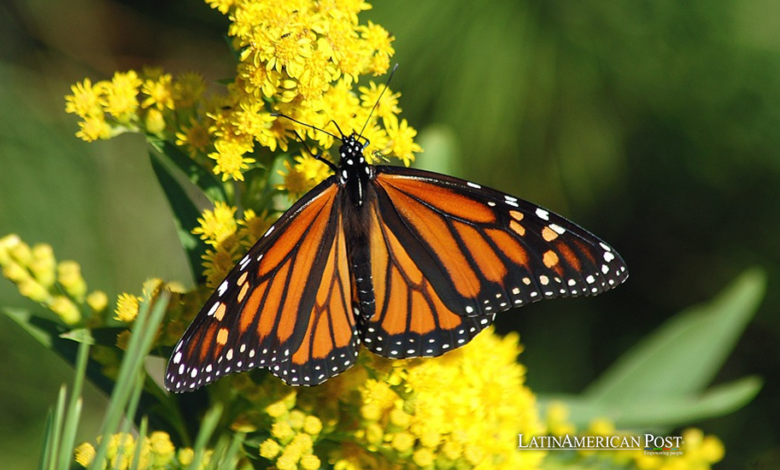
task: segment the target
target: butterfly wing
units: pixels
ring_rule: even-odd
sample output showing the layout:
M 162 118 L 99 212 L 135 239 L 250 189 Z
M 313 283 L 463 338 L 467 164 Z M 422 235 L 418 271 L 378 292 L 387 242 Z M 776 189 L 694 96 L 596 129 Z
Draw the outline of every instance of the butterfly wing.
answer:
M 342 229 L 339 190 L 334 178 L 330 178 L 308 193 L 280 218 L 233 269 L 213 294 L 175 347 L 165 375 L 165 387 L 176 392 L 193 390 L 229 373 L 264 367 L 289 384 L 316 385 L 350 367 L 357 356 L 358 342 L 355 321 L 350 308 L 351 290 L 344 234 Z
M 568 220 L 531 203 L 460 179 L 413 169 L 379 166 L 372 184 L 371 251 L 373 281 L 376 295 L 376 314 L 369 319 L 360 319 L 365 323 L 364 342 L 372 351 L 387 357 L 435 356 L 462 345 L 491 323 L 495 313 L 544 299 L 569 296 L 595 295 L 622 283 L 628 276 L 624 262 L 614 250 L 598 238 Z

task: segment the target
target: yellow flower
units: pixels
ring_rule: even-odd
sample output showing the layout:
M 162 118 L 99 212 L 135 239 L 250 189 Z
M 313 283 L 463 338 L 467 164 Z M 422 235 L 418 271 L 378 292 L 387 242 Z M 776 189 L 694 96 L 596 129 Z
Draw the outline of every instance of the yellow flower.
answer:
M 186 468 L 190 466 L 194 459 L 194 450 L 191 448 L 181 448 L 177 453 L 177 460 L 181 463 L 182 467 Z
M 148 133 L 157 135 L 158 137 L 162 137 L 162 133 L 166 128 L 166 123 L 162 112 L 156 108 L 152 108 L 147 111 L 144 124 Z
M 407 432 L 399 432 L 394 435 L 391 444 L 394 449 L 398 451 L 403 455 L 407 454 L 411 451 L 414 444 L 414 436 Z
M 51 287 L 56 278 L 55 272 L 56 262 L 51 245 L 45 244 L 37 244 L 32 249 L 32 254 L 33 258 L 29 267 L 36 280 L 45 287 Z
M 138 89 L 143 83 L 135 71 L 131 70 L 125 73 L 116 72 L 110 83 L 105 84 L 105 91 L 102 105 L 103 104 L 105 111 L 112 115 L 120 122 L 127 122 L 135 113 L 139 105 L 137 97 L 138 93 Z
M 238 135 L 245 135 L 253 138 L 262 145 L 272 150 L 270 151 L 275 151 L 277 143 L 274 135 L 271 131 L 272 123 L 276 118 L 269 113 L 264 111 L 264 102 L 261 100 L 244 100 L 239 103 L 238 108 L 230 115 L 231 119 L 230 123 L 233 127 Z
M 267 459 L 271 460 L 275 458 L 280 454 L 282 449 L 280 445 L 273 439 L 268 438 L 262 443 L 259 448 L 259 455 Z
M 191 157 L 195 157 L 198 153 L 204 153 L 206 149 L 211 142 L 211 139 L 207 128 L 193 118 L 190 118 L 190 127 L 182 126 L 180 131 L 175 134 L 176 139 L 175 143 L 180 146 L 186 147 Z
M 202 217 L 198 219 L 199 226 L 192 230 L 192 234 L 199 235 L 208 244 L 216 247 L 222 244 L 227 239 L 235 234 L 237 228 L 237 224 L 234 215 L 237 209 L 221 201 L 217 201 L 214 206 L 214 210 L 204 210 Z
M 384 121 L 390 141 L 388 147 L 389 152 L 403 161 L 404 165 L 407 166 L 414 160 L 414 153 L 418 153 L 422 151 L 421 147 L 412 140 L 417 133 L 416 130 L 408 126 L 406 119 L 399 122 L 396 116 L 390 114 Z
M 135 320 L 135 319 L 138 314 L 141 298 L 131 294 L 123 293 L 118 296 L 117 306 L 115 310 L 115 319 L 125 323 L 130 323 Z
M 413 461 L 418 467 L 423 468 L 431 466 L 434 462 L 435 457 L 433 453 L 430 449 L 422 448 L 415 451 L 412 456 Z
M 83 118 L 90 116 L 102 116 L 103 112 L 100 105 L 101 99 L 102 86 L 98 84 L 93 88 L 90 78 L 86 78 L 83 82 L 77 83 L 71 86 L 73 94 L 66 96 L 66 112 L 75 114 Z
M 359 87 L 361 104 L 365 108 L 369 110 L 373 109 L 375 105 L 374 114 L 377 118 L 383 118 L 395 115 L 400 114 L 402 110 L 399 106 L 399 101 L 400 93 L 394 93 L 389 89 L 386 90 L 384 85 L 377 86 L 375 82 L 371 81 L 368 87 Z
M 12 253 L 15 247 L 19 245 L 23 244 L 19 236 L 15 234 L 9 234 L 0 239 L 0 266 L 4 266 L 11 262 L 12 257 Z
M 362 26 L 358 28 L 363 39 L 366 40 L 370 48 L 389 55 L 394 55 L 394 50 L 391 45 L 395 38 L 391 36 L 383 27 L 370 21 L 369 20 L 367 26 Z
M 306 154 L 301 156 L 296 156 L 294 159 L 296 163 L 295 170 L 301 173 L 308 182 L 308 184 L 312 187 L 327 179 L 331 174 L 331 169 L 326 164 L 310 155 Z
M 173 85 L 174 109 L 190 108 L 199 102 L 206 89 L 206 85 L 203 78 L 200 74 L 193 72 L 185 72 L 177 77 Z
M 296 78 L 300 76 L 306 65 L 306 61 L 312 56 L 312 46 L 313 34 L 305 28 L 300 27 L 290 30 L 273 29 L 262 31 L 264 46 L 258 52 L 259 59 L 267 63 L 268 70 L 284 71 L 290 78 Z
M 273 424 L 271 430 L 271 435 L 277 439 L 282 442 L 287 442 L 293 438 L 294 432 L 290 424 L 285 421 L 278 421 Z
M 277 186 L 277 189 L 287 192 L 291 200 L 297 200 L 299 198 L 313 187 L 312 182 L 306 178 L 306 175 L 291 165 L 286 159 L 283 163 L 285 171 L 281 170 L 277 172 L 284 177 L 284 183 Z
M 219 10 L 223 14 L 227 14 L 230 9 L 234 4 L 236 0 L 206 0 L 206 3 L 210 5 L 213 8 Z
M 103 311 L 107 307 L 108 303 L 108 297 L 104 291 L 96 290 L 87 295 L 86 299 L 87 305 L 91 308 L 93 312 L 97 313 Z
M 204 275 L 206 278 L 206 287 L 214 289 L 222 281 L 235 264 L 237 257 L 227 250 L 221 247 L 214 250 L 208 249 L 203 256 Z
M 76 447 L 74 452 L 75 456 L 75 461 L 79 464 L 86 468 L 90 466 L 96 455 L 96 449 L 92 444 L 85 442 Z
M 81 275 L 80 265 L 74 261 L 61 261 L 57 267 L 58 279 L 57 279 L 59 283 L 71 297 L 82 302 L 87 290 L 87 286 L 85 281 Z
M 241 246 L 250 247 L 271 227 L 273 221 L 269 217 L 266 211 L 258 216 L 253 210 L 248 209 L 244 211 L 244 219 L 238 221 L 239 228 L 238 235 L 241 240 Z
M 19 282 L 18 288 L 21 295 L 39 303 L 49 303 L 53 300 L 48 289 L 31 278 L 28 279 L 25 279 Z
M 319 434 L 322 430 L 322 423 L 320 419 L 315 416 L 306 416 L 303 426 L 303 431 L 311 435 L 315 436 Z
M 222 180 L 226 182 L 229 177 L 242 182 L 244 178 L 242 171 L 248 169 L 250 163 L 254 163 L 256 159 L 244 157 L 247 149 L 244 143 L 224 140 L 217 140 L 215 143 L 216 152 L 212 152 L 208 156 L 216 161 L 217 165 L 213 169 L 214 174 L 222 174 Z
M 76 325 L 81 319 L 81 314 L 78 308 L 71 300 L 64 296 L 58 295 L 59 296 L 54 296 L 49 307 L 51 310 L 61 318 L 63 322 L 69 325 Z
M 237 75 L 242 81 L 243 88 L 246 93 L 257 98 L 270 98 L 276 93 L 280 84 L 281 74 L 274 70 L 269 70 L 263 65 L 257 65 L 251 62 L 243 62 L 238 65 Z
M 321 466 L 321 461 L 317 456 L 312 454 L 308 454 L 303 456 L 300 461 L 300 465 L 303 470 L 318 470 Z
M 90 142 L 100 139 L 108 139 L 112 135 L 111 128 L 105 120 L 102 114 L 98 115 L 93 115 L 86 117 L 84 121 L 78 122 L 80 129 L 76 134 L 77 137 L 85 141 Z
M 171 74 L 162 74 L 152 79 L 148 79 L 144 81 L 141 90 L 147 97 L 142 104 L 143 108 L 155 107 L 159 110 L 168 109 L 174 109 L 174 104 L 172 78 Z
M 172 461 L 175 455 L 175 448 L 167 432 L 155 431 L 148 436 L 148 440 L 151 452 L 153 456 L 154 465 L 158 467 L 164 467 L 171 461 Z

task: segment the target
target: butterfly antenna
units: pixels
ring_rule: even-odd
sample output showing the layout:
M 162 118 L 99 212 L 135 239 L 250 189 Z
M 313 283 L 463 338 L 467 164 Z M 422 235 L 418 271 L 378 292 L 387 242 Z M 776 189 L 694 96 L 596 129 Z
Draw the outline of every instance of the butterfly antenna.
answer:
M 346 137 L 338 124 L 335 120 L 331 119 L 328 123 L 328 124 L 332 123 L 335 125 L 339 132 L 342 137 L 342 141 Z
M 317 160 L 325 164 L 332 170 L 335 172 L 337 171 L 336 165 L 324 158 L 320 155 L 315 154 L 306 143 L 302 136 L 295 130 L 295 134 L 299 140 L 310 155 Z
M 362 138 L 362 135 L 375 110 L 378 106 L 384 94 L 387 90 L 392 79 L 399 65 L 400 64 L 396 63 L 391 71 L 383 89 L 374 105 L 371 110 L 367 119 L 364 125 L 359 134 Z
M 343 141 L 343 132 L 341 138 L 331 133 L 324 130 L 313 125 L 302 122 L 287 115 L 282 113 L 271 113 L 271 116 L 285 118 L 296 123 L 301 125 L 324 133 L 340 141 Z M 340 133 L 342 131 L 339 129 Z

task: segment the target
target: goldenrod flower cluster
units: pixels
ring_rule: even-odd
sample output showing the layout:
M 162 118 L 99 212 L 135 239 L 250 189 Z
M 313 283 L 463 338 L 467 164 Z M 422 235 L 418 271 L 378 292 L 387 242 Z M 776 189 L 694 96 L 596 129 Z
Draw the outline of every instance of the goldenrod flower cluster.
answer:
M 358 13 L 371 7 L 363 1 L 341 1 L 207 0 L 210 5 L 231 18 L 229 34 L 240 59 L 234 81 L 221 93 L 204 100 L 205 82 L 201 76 L 190 72 L 175 77 L 156 68 L 116 73 L 112 79 L 94 84 L 88 79 L 74 85 L 65 110 L 82 118 L 77 136 L 87 141 L 109 138 L 126 131 L 146 133 L 149 137 L 174 142 L 224 180 L 243 181 L 245 173 L 255 167 L 260 156 L 279 150 L 287 152 L 289 140 L 296 134 L 314 139 L 324 150 L 334 144 L 330 134 L 359 132 L 372 143 L 366 148 L 370 162 L 378 154 L 398 158 L 407 166 L 422 149 L 413 140 L 417 132 L 399 117 L 398 94 L 387 90 L 380 100 L 384 87 L 372 83 L 353 91 L 360 76 L 385 74 L 389 68 L 393 37 L 382 27 L 373 23 L 360 25 Z M 296 157 L 296 167 L 287 166 L 283 188 L 296 198 L 327 176 L 326 167 L 306 153 Z M 290 120 L 272 115 L 279 112 L 327 132 L 299 125 Z
M 38 244 L 32 247 L 23 242 L 17 235 L 11 234 L 0 239 L 0 266 L 5 277 L 15 283 L 23 296 L 41 304 L 53 312 L 66 324 L 72 326 L 83 324 L 87 319 L 106 310 L 108 301 L 106 294 L 97 290 L 88 294 L 88 287 L 81 274 L 80 265 L 73 261 L 63 261 L 57 262 L 51 246 L 47 244 Z
M 539 468 L 546 452 L 520 451 L 516 448 L 517 433 L 536 434 L 545 432 L 539 417 L 533 393 L 524 385 L 525 369 L 515 361 L 520 350 L 516 334 L 501 339 L 490 329 L 465 346 L 442 357 L 418 360 L 391 360 L 368 354 L 362 355 L 356 367 L 318 387 L 294 388 L 282 385 L 270 378 L 257 386 L 244 376 L 233 377 L 231 385 L 254 403 L 250 410 L 240 415 L 234 424 L 235 430 L 268 432 L 268 437 L 260 444 L 258 452 L 280 470 L 325 468 L 345 469 L 414 469 L 427 468 L 456 469 L 467 468 L 520 470 Z
M 195 457 L 193 449 L 184 447 L 176 450 L 168 434 L 157 430 L 139 441 L 132 434 L 120 433 L 109 436 L 109 441 L 104 462 L 99 468 L 110 468 L 116 470 L 124 470 L 134 468 L 141 470 L 166 470 L 189 469 Z M 84 468 L 91 466 L 96 456 L 96 448 L 90 443 L 86 442 L 79 445 L 75 451 L 75 461 Z M 211 451 L 207 451 L 198 468 L 206 468 L 211 458 Z M 134 461 L 137 455 L 138 462 Z M 97 443 L 101 442 L 100 436 Z
M 706 470 L 723 459 L 725 452 L 722 442 L 714 435 L 705 436 L 700 429 L 689 428 L 682 431 L 681 455 L 660 455 L 646 452 L 642 449 L 613 451 L 607 450 L 582 450 L 577 452 L 577 457 L 566 456 L 570 465 L 589 467 L 610 467 L 609 463 L 626 468 L 645 470 Z M 554 436 L 573 435 L 577 434 L 576 428 L 568 419 L 568 409 L 561 403 L 552 403 L 547 409 L 545 419 L 549 434 Z M 593 421 L 582 435 L 602 436 L 636 436 L 634 434 L 618 430 L 610 420 L 601 418 Z
M 204 210 L 202 217 L 198 219 L 199 226 L 193 230 L 193 234 L 198 235 L 208 247 L 203 257 L 204 274 L 206 278 L 206 287 L 215 288 L 237 261 L 252 244 L 262 236 L 274 220 L 265 212 L 258 216 L 252 209 L 244 210 L 243 217 L 236 219 L 237 208 L 217 200 L 213 210 Z

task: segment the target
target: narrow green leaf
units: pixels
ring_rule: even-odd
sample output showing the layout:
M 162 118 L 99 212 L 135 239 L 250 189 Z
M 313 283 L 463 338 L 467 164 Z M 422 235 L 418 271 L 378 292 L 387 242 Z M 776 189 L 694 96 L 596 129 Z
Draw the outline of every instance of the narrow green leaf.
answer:
M 205 247 L 191 231 L 199 225 L 197 221 L 201 214 L 179 181 L 173 175 L 168 168 L 154 152 L 149 152 L 150 159 L 155 173 L 172 210 L 180 242 L 186 253 L 194 279 L 201 280 L 202 274 L 201 264 L 202 257 L 205 253 Z
M 62 433 L 62 429 L 65 417 L 65 405 L 67 393 L 65 385 L 62 385 L 59 391 L 54 414 L 52 440 L 51 438 L 52 450 L 53 451 L 49 456 L 49 460 L 46 465 L 46 469 L 55 470 L 56 466 L 59 455 Z
M 124 413 L 130 406 L 134 407 L 134 395 L 140 394 L 138 381 L 142 383 L 144 359 L 150 350 L 170 297 L 167 292 L 163 292 L 154 300 L 147 298 L 142 302 L 133 327 L 127 350 L 120 365 L 115 387 L 102 425 L 100 434 L 104 435 L 115 433 L 119 427 Z M 105 458 L 109 439 L 103 439 L 98 447 L 91 468 L 98 469 Z
M 50 408 L 47 414 L 44 432 L 43 452 L 41 454 L 38 467 L 39 470 L 47 470 L 47 465 L 55 451 L 54 447 L 53 430 L 54 413 Z
M 209 442 L 213 433 L 216 428 L 223 411 L 221 403 L 216 403 L 212 408 L 207 411 L 203 419 L 199 433 L 196 439 L 195 445 L 193 449 L 195 454 L 189 468 L 195 470 L 200 468 Z
M 141 421 L 139 426 L 137 439 L 137 443 L 134 456 L 129 470 L 138 470 L 141 462 L 141 453 L 144 447 L 141 443 L 145 440 L 147 436 L 148 424 L 148 420 L 144 417 Z
M 592 402 L 612 405 L 637 404 L 668 397 L 692 396 L 698 393 L 712 380 L 755 312 L 763 295 L 766 281 L 764 273 L 756 268 L 746 272 L 710 302 L 688 309 L 671 319 L 625 354 L 584 392 L 583 397 Z
M 59 464 L 58 468 L 62 470 L 68 470 L 73 454 L 78 426 L 80 421 L 83 404 L 81 395 L 86 374 L 87 367 L 89 360 L 89 343 L 83 341 L 79 346 L 77 355 L 73 386 L 72 387 L 65 421 L 63 424 L 63 434 L 59 458 Z

